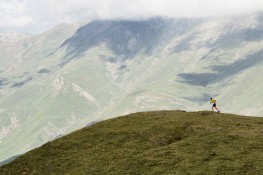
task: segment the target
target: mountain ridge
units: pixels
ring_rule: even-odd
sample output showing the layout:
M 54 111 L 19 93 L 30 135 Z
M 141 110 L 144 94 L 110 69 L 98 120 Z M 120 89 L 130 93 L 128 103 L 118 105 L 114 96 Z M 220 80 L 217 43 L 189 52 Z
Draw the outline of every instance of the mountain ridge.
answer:
M 205 110 L 210 109 L 209 98 L 216 97 L 218 108 L 223 112 L 246 115 L 263 116 L 262 100 L 263 94 L 261 90 L 263 86 L 262 79 L 263 69 L 262 58 L 263 39 L 261 33 L 262 15 L 258 14 L 237 17 L 201 19 L 165 19 L 159 18 L 140 21 L 95 21 L 83 24 L 62 25 L 41 34 L 32 36 L 28 39 L 13 43 L 11 45 L 0 42 L 0 98 L 0 161 L 27 151 L 51 140 L 62 134 L 68 133 L 90 123 L 122 115 L 141 111 L 182 109 L 189 111 Z
M 25 174 L 57 174 L 124 174 L 201 174 L 205 173 L 212 174 L 260 174 L 262 170 L 262 130 L 263 119 L 260 117 L 247 117 L 229 114 L 214 113 L 209 111 L 190 112 L 180 111 L 150 111 L 146 112 L 135 113 L 100 122 L 90 126 L 86 127 L 48 143 L 25 154 L 8 164 L 0 167 L 0 172 L 6 175 Z

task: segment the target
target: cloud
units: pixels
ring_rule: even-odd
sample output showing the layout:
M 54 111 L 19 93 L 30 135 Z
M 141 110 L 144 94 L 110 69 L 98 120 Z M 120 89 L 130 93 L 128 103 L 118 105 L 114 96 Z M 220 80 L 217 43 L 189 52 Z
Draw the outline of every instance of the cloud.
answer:
M 259 0 L 148 0 L 87 0 L 62 0 L 64 1 L 55 0 L 1 0 L 0 5 L 0 31 L 6 31 L 11 30 L 37 33 L 45 30 L 59 23 L 71 23 L 79 21 L 87 21 L 95 19 L 138 19 L 147 18 L 155 16 L 182 17 L 201 17 L 212 16 L 229 15 L 259 11 L 263 10 L 263 1 Z
M 27 8 L 26 4 L 22 2 L 10 1 L 4 1 L 0 2 L 0 27 L 18 27 L 25 26 L 31 23 L 32 21 L 32 20 L 31 16 L 26 14 Z

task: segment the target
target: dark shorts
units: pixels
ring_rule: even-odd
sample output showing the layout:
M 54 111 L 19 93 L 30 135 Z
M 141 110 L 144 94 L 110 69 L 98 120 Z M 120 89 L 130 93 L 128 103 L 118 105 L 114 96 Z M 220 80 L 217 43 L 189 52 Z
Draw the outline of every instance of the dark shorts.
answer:
M 215 104 L 214 102 L 213 107 L 216 107 L 216 103 Z

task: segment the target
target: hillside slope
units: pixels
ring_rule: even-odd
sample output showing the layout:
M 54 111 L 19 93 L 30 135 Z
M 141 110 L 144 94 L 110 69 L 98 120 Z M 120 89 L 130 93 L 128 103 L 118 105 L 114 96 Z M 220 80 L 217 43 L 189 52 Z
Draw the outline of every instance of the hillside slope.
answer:
M 206 112 L 159 111 L 157 112 L 145 112 L 137 113 L 101 122 L 74 132 L 61 138 L 57 139 L 27 153 L 17 159 L 13 162 L 0 168 L 0 174 L 10 175 L 25 174 L 32 174 L 51 175 L 62 174 L 64 175 L 97 174 L 201 174 L 205 173 L 210 174 L 259 174 L 263 172 L 263 148 L 262 144 L 263 138 L 263 118 L 237 116 L 235 115 Z

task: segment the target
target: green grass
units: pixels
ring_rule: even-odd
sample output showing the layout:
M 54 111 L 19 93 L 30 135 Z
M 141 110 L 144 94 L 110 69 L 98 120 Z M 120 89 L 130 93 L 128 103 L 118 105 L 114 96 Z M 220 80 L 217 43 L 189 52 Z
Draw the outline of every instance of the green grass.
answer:
M 133 114 L 101 122 L 74 132 L 68 135 L 48 143 L 23 155 L 14 161 L 0 168 L 0 175 L 21 175 L 25 174 L 44 175 L 92 175 L 99 174 L 103 175 L 110 174 L 115 175 L 128 174 L 135 175 L 143 174 L 158 175 L 163 174 L 167 175 L 184 174 L 254 174 L 263 174 L 263 118 L 239 116 L 235 115 L 206 112 L 159 111 L 157 112 L 146 112 Z

